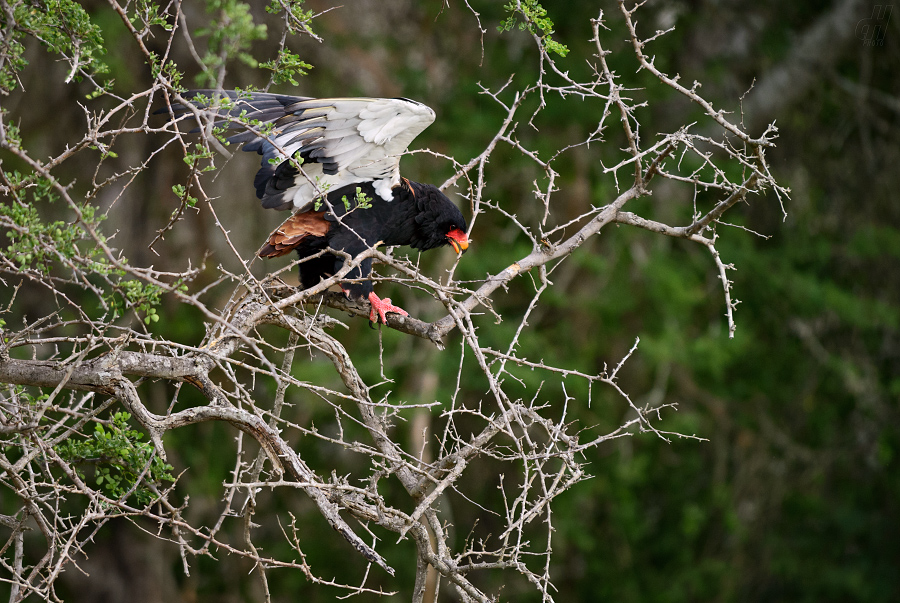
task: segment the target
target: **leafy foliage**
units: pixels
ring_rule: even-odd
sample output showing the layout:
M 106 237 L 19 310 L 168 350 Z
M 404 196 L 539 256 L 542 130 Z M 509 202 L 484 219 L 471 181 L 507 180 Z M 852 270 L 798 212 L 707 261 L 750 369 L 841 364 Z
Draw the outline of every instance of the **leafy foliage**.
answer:
M 95 482 L 111 498 L 133 497 L 141 505 L 149 505 L 159 497 L 157 488 L 176 481 L 171 474 L 173 467 L 161 459 L 151 445 L 140 441 L 144 435 L 129 426 L 130 414 L 126 412 L 115 412 L 107 426 L 96 421 L 92 437 L 83 439 L 67 439 L 57 447 L 57 451 L 64 460 L 77 466 L 94 465 Z
M 273 83 L 278 84 L 289 83 L 294 86 L 298 86 L 299 82 L 294 78 L 307 75 L 309 69 L 313 69 L 310 64 L 300 59 L 299 55 L 295 54 L 288 50 L 280 50 L 277 59 L 258 64 L 260 68 L 269 69 L 273 71 Z
M 499 32 L 509 31 L 517 27 L 521 30 L 527 31 L 540 38 L 543 47 L 546 51 L 565 57 L 569 50 L 566 46 L 553 39 L 554 29 L 553 21 L 548 17 L 548 11 L 536 0 L 517 0 L 507 4 L 503 8 L 511 14 L 498 27 Z M 520 17 L 523 22 L 518 22 Z
M 251 67 L 255 67 L 259 64 L 248 51 L 253 41 L 266 39 L 266 25 L 254 23 L 249 5 L 238 0 L 206 0 L 206 10 L 215 17 L 210 26 L 197 31 L 197 35 L 208 37 L 208 50 L 201 61 L 205 68 L 201 80 L 205 85 L 215 86 L 220 72 L 225 66 L 226 60 L 234 58 Z
M 83 77 L 93 77 L 107 72 L 109 67 L 99 58 L 107 52 L 99 27 L 91 19 L 88 13 L 81 4 L 72 0 L 49 0 L 40 5 L 24 2 L 13 2 L 9 8 L 0 14 L 0 27 L 7 32 L 0 44 L 0 91 L 7 93 L 15 89 L 19 81 L 17 74 L 28 64 L 24 57 L 25 48 L 23 41 L 29 37 L 39 41 L 48 51 L 62 56 L 70 65 L 70 71 L 66 81 L 79 80 Z

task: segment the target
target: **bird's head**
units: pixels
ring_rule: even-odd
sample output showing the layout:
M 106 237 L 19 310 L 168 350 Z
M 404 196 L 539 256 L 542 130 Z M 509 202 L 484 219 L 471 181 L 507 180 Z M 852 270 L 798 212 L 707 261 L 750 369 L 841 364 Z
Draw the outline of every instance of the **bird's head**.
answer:
M 453 227 L 446 233 L 446 238 L 449 244 L 453 247 L 457 254 L 464 253 L 468 248 L 469 243 L 467 235 L 465 231 L 457 227 Z
M 415 218 L 417 224 L 415 238 L 412 246 L 421 250 L 426 250 L 445 245 L 451 245 L 458 254 L 466 251 L 469 245 L 466 222 L 459 208 L 436 187 L 417 183 L 411 183 L 419 211 Z

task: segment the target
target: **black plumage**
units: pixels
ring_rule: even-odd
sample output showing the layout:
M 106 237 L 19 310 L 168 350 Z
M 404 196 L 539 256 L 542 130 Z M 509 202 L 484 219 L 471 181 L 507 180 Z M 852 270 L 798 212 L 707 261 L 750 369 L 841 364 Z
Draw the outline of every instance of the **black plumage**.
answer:
M 229 143 L 244 143 L 244 150 L 261 154 L 261 165 L 253 183 L 264 208 L 297 210 L 270 237 L 258 254 L 262 257 L 277 257 L 295 250 L 303 261 L 300 265 L 301 283 L 305 289 L 340 270 L 346 259 L 378 244 L 411 246 L 422 251 L 449 244 L 460 254 L 468 248 L 467 225 L 459 209 L 435 186 L 413 182 L 399 176 L 399 160 L 411 141 L 435 119 L 432 109 L 409 99 L 350 98 L 320 99 L 263 93 L 241 93 L 204 90 L 185 93 L 196 109 L 211 115 L 217 127 L 244 130 L 227 138 Z M 407 313 L 376 296 L 368 278 L 373 260 L 367 258 L 345 276 L 341 286 L 349 297 L 368 299 L 372 306 L 371 318 L 384 320 L 387 312 Z M 230 107 L 213 109 L 206 101 L 218 94 L 229 97 Z M 174 117 L 189 116 L 192 112 L 188 105 L 172 104 Z
M 466 222 L 460 210 L 435 186 L 403 180 L 400 186 L 394 188 L 392 202 L 385 201 L 376 194 L 371 183 L 351 185 L 330 193 L 319 211 L 314 209 L 296 213 L 271 234 L 268 241 L 258 252 L 261 257 L 277 257 L 295 250 L 302 261 L 299 270 L 303 288 L 311 287 L 340 270 L 346 258 L 326 250 L 339 250 L 353 257 L 378 244 L 393 246 L 405 245 L 423 251 L 451 244 L 458 252 L 467 249 Z M 367 279 L 372 269 L 372 258 L 367 258 L 345 275 L 341 287 L 352 298 L 367 299 L 377 307 L 372 282 Z M 358 207 L 357 199 L 364 199 L 366 206 Z

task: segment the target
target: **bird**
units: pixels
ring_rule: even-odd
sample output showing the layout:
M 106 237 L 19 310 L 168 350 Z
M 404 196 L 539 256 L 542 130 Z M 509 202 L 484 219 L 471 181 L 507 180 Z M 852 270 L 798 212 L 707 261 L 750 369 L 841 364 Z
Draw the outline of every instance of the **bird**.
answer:
M 192 108 L 212 114 L 215 129 L 226 132 L 240 128 L 242 132 L 226 137 L 227 144 L 243 144 L 243 151 L 261 154 L 261 166 L 253 182 L 263 208 L 281 210 L 293 209 L 293 214 L 271 233 L 257 254 L 263 258 L 279 257 L 295 251 L 301 260 L 299 267 L 301 285 L 304 290 L 337 273 L 349 259 L 375 246 L 410 246 L 421 251 L 449 245 L 460 255 L 469 247 L 467 223 L 461 211 L 437 186 L 416 182 L 400 176 L 399 162 L 412 140 L 435 120 L 434 110 L 422 103 L 406 98 L 314 98 L 259 92 L 193 90 L 181 95 L 189 104 L 175 103 L 157 112 L 169 112 L 175 118 L 192 115 Z M 376 295 L 370 279 L 372 259 L 367 257 L 343 276 L 340 286 L 349 299 L 366 300 L 371 304 L 370 324 L 387 323 L 388 312 L 408 316 L 407 311 Z M 213 101 L 220 97 L 224 104 Z

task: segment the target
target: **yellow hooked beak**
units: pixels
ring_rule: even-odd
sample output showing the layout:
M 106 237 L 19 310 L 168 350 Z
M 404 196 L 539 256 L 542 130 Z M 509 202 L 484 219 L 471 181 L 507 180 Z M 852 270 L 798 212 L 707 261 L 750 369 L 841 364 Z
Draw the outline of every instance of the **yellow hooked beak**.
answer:
M 468 249 L 469 241 L 466 234 L 461 229 L 453 228 L 446 236 L 447 239 L 458 255 L 459 254 L 463 253 Z

